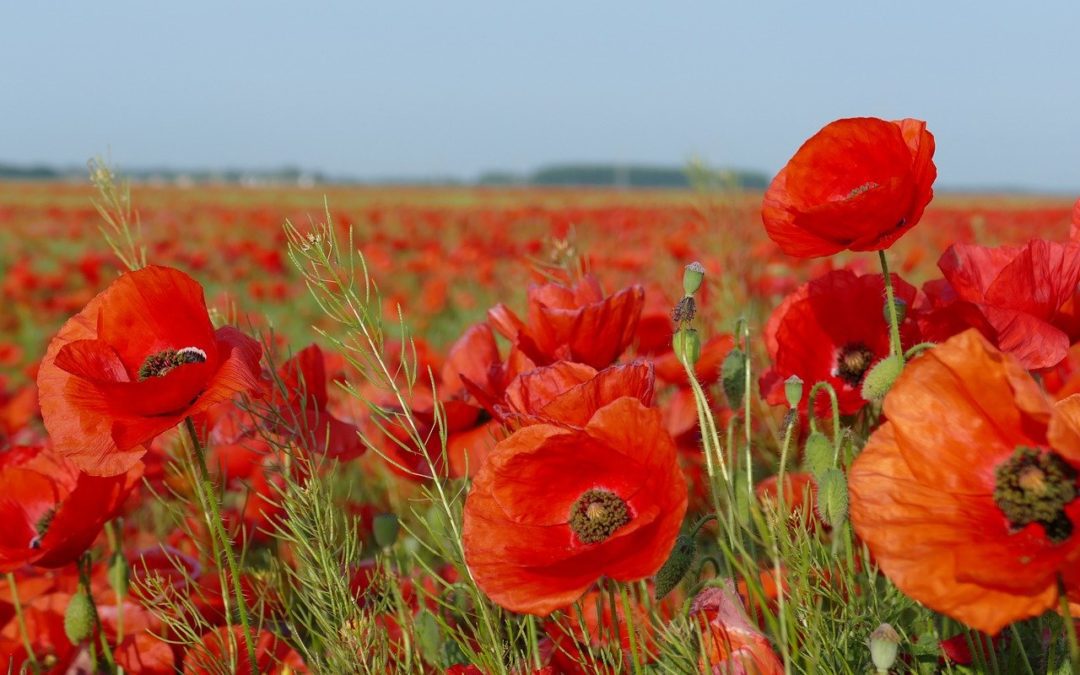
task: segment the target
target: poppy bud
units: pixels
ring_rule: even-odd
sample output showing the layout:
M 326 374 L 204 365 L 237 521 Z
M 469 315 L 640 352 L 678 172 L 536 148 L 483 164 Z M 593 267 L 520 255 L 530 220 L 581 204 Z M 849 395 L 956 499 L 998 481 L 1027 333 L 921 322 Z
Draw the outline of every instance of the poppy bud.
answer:
M 883 623 L 872 633 L 869 639 L 869 646 L 873 663 L 877 673 L 887 673 L 896 661 L 900 637 L 894 628 L 889 623 Z
M 680 362 L 693 366 L 697 362 L 700 357 L 701 348 L 700 337 L 695 329 L 682 328 L 675 333 L 673 340 L 673 351 Z
M 906 316 L 907 306 L 907 302 L 901 298 L 895 297 L 893 302 L 896 312 L 898 326 L 904 322 Z M 889 313 L 888 301 L 887 300 L 883 306 L 883 315 L 886 323 L 890 323 L 891 319 Z
M 696 556 L 696 542 L 692 536 L 680 535 L 676 540 L 674 547 L 668 559 L 657 572 L 655 578 L 655 600 L 660 600 L 673 590 L 681 581 L 692 565 Z
M 127 595 L 129 584 L 129 568 L 125 557 L 119 551 L 112 556 L 108 570 L 108 578 L 111 586 L 118 596 L 123 597 Z
M 84 587 L 80 587 L 79 591 L 71 597 L 65 612 L 64 623 L 65 632 L 69 640 L 73 645 L 77 645 L 90 637 L 94 628 L 96 616 L 96 610 L 88 592 Z
M 797 408 L 803 396 L 803 381 L 798 375 L 792 375 L 785 381 L 784 388 L 786 398 L 790 408 Z
M 846 520 L 848 513 L 848 491 L 845 477 L 842 471 L 836 468 L 830 468 L 822 472 L 821 476 L 816 479 L 818 483 L 818 491 L 817 508 L 819 515 L 825 523 L 833 527 L 837 527 Z
M 702 283 L 705 272 L 704 266 L 699 262 L 696 261 L 685 266 L 684 271 L 683 282 L 684 294 L 691 295 L 698 291 Z
M 396 515 L 392 513 L 385 513 L 374 516 L 373 523 L 373 531 L 376 544 L 381 548 L 390 548 L 396 541 L 399 533 L 400 527 L 399 521 Z
M 862 387 L 861 394 L 864 399 L 869 401 L 878 400 L 884 398 L 903 369 L 904 363 L 901 357 L 892 355 L 883 359 L 873 366 L 866 375 Z
M 833 467 L 834 452 L 831 444 L 826 436 L 819 431 L 812 431 L 805 444 L 804 452 L 806 467 L 815 478 L 819 479 L 825 471 Z
M 738 348 L 732 348 L 724 359 L 721 369 L 722 386 L 730 407 L 734 409 L 741 405 L 745 392 L 745 361 L 743 352 Z
M 418 646 L 424 654 L 436 654 L 440 652 L 442 645 L 441 633 L 439 624 L 434 615 L 429 610 L 425 609 L 419 612 L 414 620 L 413 626 L 417 641 Z

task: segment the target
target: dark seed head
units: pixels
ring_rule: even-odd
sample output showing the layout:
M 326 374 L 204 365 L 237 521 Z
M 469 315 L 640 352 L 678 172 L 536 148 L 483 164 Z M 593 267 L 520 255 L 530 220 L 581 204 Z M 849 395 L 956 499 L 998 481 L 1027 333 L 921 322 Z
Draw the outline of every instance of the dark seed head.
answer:
M 840 351 L 837 357 L 836 367 L 836 376 L 853 387 L 857 387 L 872 364 L 874 357 L 873 351 L 864 344 L 856 342 L 845 345 Z
M 167 349 L 147 357 L 138 372 L 139 380 L 143 381 L 152 377 L 162 377 L 172 370 L 180 366 L 189 364 L 202 363 L 207 360 L 207 355 L 202 349 L 195 347 L 186 347 L 179 350 Z
M 996 468 L 995 477 L 994 501 L 1006 517 L 1011 527 L 1018 530 L 1032 523 L 1037 523 L 1042 526 L 1048 539 L 1055 543 L 1062 543 L 1072 535 L 1075 526 L 1065 512 L 1065 507 L 1077 497 L 1077 471 L 1055 452 L 1041 452 L 1035 448 L 1019 447 L 1010 458 Z
M 591 489 L 582 494 L 572 507 L 569 525 L 581 542 L 588 544 L 600 543 L 609 538 L 616 530 L 630 522 L 631 518 L 627 504 L 622 498 L 610 491 L 598 489 Z

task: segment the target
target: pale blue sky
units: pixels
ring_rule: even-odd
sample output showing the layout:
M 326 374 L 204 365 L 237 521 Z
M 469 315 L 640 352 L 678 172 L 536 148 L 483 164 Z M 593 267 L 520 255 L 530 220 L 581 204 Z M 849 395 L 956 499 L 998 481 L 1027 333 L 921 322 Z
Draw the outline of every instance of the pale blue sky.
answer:
M 486 169 L 526 170 L 560 160 L 631 161 L 679 164 L 695 154 L 715 164 L 777 171 L 803 140 L 833 118 L 862 115 L 924 118 L 938 138 L 939 184 L 946 186 L 1009 185 L 1080 193 L 1080 1 L 1015 2 L 937 0 L 933 2 L 598 2 L 386 2 L 382 3 L 70 1 L 5 3 L 0 10 L 0 161 L 76 165 L 108 149 L 121 167 L 275 167 L 288 164 L 363 177 L 446 174 L 471 177 Z

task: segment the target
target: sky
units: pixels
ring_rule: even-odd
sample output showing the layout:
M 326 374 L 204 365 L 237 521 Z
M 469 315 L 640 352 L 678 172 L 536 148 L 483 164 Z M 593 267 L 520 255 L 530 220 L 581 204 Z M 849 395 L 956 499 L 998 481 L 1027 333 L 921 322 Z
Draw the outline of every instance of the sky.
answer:
M 491 169 L 525 172 L 549 163 L 585 161 L 681 165 L 696 156 L 713 165 L 776 172 L 805 139 L 834 118 L 860 116 L 923 118 L 937 138 L 938 185 L 957 187 L 1012 187 L 1080 194 L 1080 2 L 1072 0 L 1006 3 L 995 0 L 914 2 L 619 1 L 383 2 L 176 2 L 53 1 L 6 3 L 0 9 L 0 162 L 78 166 L 107 151 L 118 167 L 273 168 L 289 165 L 360 178 L 451 176 L 470 178 Z

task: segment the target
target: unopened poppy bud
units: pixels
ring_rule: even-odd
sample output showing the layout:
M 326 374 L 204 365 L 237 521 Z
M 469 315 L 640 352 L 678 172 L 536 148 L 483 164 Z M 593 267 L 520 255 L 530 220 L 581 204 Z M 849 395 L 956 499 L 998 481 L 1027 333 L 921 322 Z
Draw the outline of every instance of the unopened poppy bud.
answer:
M 727 355 L 722 363 L 721 372 L 722 386 L 728 401 L 729 407 L 735 409 L 741 405 L 745 394 L 745 383 L 746 367 L 744 354 L 741 349 L 733 348 Z
M 805 461 L 808 471 L 818 480 L 827 469 L 833 468 L 834 452 L 833 448 L 827 437 L 819 431 L 812 431 L 807 439 L 804 450 Z
M 819 515 L 826 524 L 833 527 L 837 527 L 846 520 L 848 513 L 848 491 L 845 477 L 842 471 L 836 468 L 828 468 L 816 479 L 818 484 L 817 507 Z
M 802 399 L 804 382 L 798 375 L 792 375 L 785 381 L 784 388 L 786 398 L 790 408 L 797 408 Z
M 703 265 L 696 261 L 685 266 L 683 280 L 683 288 L 686 295 L 692 295 L 698 291 L 702 283 L 706 271 Z
M 108 578 L 111 586 L 118 596 L 123 597 L 127 595 L 129 584 L 129 569 L 127 561 L 122 553 L 118 552 L 112 556 L 108 570 Z
M 694 366 L 700 357 L 701 348 L 700 337 L 695 329 L 682 328 L 676 332 L 673 338 L 673 350 L 677 359 L 681 362 Z
M 91 636 L 95 624 L 96 612 L 93 602 L 85 588 L 81 587 L 77 593 L 70 598 L 65 612 L 64 623 L 65 632 L 70 642 L 75 645 L 80 644 Z
M 424 654 L 438 654 L 442 646 L 442 639 L 440 626 L 435 616 L 429 610 L 425 609 L 419 612 L 414 620 L 413 628 L 417 639 L 417 643 Z
M 897 322 L 899 326 L 905 320 L 907 309 L 907 302 L 903 299 L 896 297 L 893 302 L 896 312 Z M 891 318 L 889 312 L 888 302 L 887 299 L 883 307 L 883 315 L 886 323 L 891 323 Z
M 904 365 L 902 357 L 892 355 L 883 359 L 873 366 L 866 375 L 862 387 L 861 394 L 864 399 L 870 401 L 883 399 L 902 371 Z
M 397 516 L 392 513 L 385 513 L 374 516 L 373 523 L 373 531 L 376 544 L 381 548 L 388 548 L 392 546 L 396 543 L 400 528 L 400 524 Z
M 696 554 L 696 542 L 692 536 L 680 535 L 676 540 L 674 547 L 668 559 L 661 568 L 657 571 L 655 579 L 655 600 L 660 600 L 670 593 L 682 580 L 693 564 Z
M 883 623 L 872 633 L 869 639 L 869 646 L 871 654 L 871 659 L 878 674 L 887 673 L 896 661 L 900 641 L 900 637 L 896 630 L 888 623 Z

